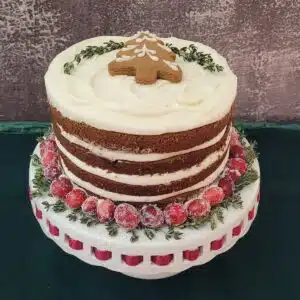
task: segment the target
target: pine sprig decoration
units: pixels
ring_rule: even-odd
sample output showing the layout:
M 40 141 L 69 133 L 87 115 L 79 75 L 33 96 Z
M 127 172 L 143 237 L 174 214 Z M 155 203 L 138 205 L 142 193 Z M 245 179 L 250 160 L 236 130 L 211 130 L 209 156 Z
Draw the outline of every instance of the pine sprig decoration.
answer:
M 200 65 L 204 67 L 203 68 L 212 72 L 219 72 L 223 71 L 224 67 L 219 65 L 214 62 L 212 57 L 211 54 L 206 54 L 201 51 L 197 51 L 197 47 L 193 44 L 191 44 L 187 47 L 178 48 L 174 46 L 170 43 L 167 43 L 166 46 L 170 48 L 175 54 L 183 58 L 184 61 L 193 62 L 195 62 Z
M 139 236 L 136 229 L 134 229 L 126 231 L 131 235 L 130 240 L 132 243 L 137 242 L 139 240 Z
M 104 54 L 124 47 L 124 43 L 122 42 L 118 43 L 111 40 L 109 42 L 105 42 L 103 46 L 88 46 L 75 55 L 74 59 L 70 62 L 66 62 L 63 67 L 64 69 L 64 73 L 70 75 L 75 68 L 75 66 L 79 64 L 83 59 L 90 59 L 95 56 L 98 55 L 102 55 Z
M 177 230 L 177 228 L 173 226 L 169 225 L 171 226 L 168 226 L 168 230 L 165 234 L 165 238 L 168 240 L 172 239 L 179 240 L 182 238 L 183 233 L 181 231 Z
M 33 197 L 40 196 L 42 196 L 49 192 L 50 185 L 50 181 L 46 180 L 44 176 L 43 169 L 39 156 L 35 154 L 34 154 L 31 156 L 32 160 L 32 164 L 35 168 L 35 175 L 33 181 L 33 189 L 34 189 L 32 193 Z
M 112 220 L 110 221 L 106 224 L 105 223 L 106 231 L 107 229 L 109 235 L 112 236 L 116 236 L 118 234 L 119 226 L 119 225 Z
M 55 213 L 59 213 L 63 212 L 67 210 L 67 208 L 65 204 L 65 203 L 60 200 L 57 200 L 55 203 L 51 204 L 47 201 L 43 201 L 42 204 L 43 204 L 45 209 L 47 210 L 45 211 L 49 211 L 50 208 L 52 208 L 52 209 Z
M 150 240 L 152 240 L 155 236 L 155 230 L 153 230 L 149 228 L 143 228 L 143 231 L 146 237 Z

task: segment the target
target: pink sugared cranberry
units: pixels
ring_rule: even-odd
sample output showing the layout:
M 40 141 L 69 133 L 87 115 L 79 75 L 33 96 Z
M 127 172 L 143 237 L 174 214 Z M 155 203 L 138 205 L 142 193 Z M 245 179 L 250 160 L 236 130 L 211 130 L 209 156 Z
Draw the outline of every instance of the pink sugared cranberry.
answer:
M 183 253 L 183 258 L 187 260 L 192 261 L 196 260 L 200 255 L 201 252 L 199 248 L 197 248 L 193 250 L 185 250 Z
M 194 217 L 201 217 L 206 215 L 210 212 L 211 206 L 209 200 L 202 198 L 200 199 L 192 199 L 185 203 L 185 207 L 187 210 L 189 216 Z
M 53 180 L 50 186 L 50 192 L 52 195 L 52 196 L 60 198 L 65 198 L 67 194 L 71 191 L 73 187 L 71 181 L 67 178 L 63 176 L 61 176 L 58 178 Z
M 227 169 L 225 172 L 225 176 L 229 176 L 233 181 L 235 183 L 240 179 L 241 175 L 241 174 L 238 170 L 234 169 Z
M 93 250 L 95 257 L 99 260 L 104 261 L 108 260 L 112 257 L 112 253 L 111 251 L 103 250 L 99 250 L 95 248 Z
M 144 205 L 141 210 L 141 214 L 140 219 L 141 217 L 141 222 L 144 226 L 152 228 L 157 228 L 163 225 L 164 221 L 164 217 L 163 213 L 161 209 L 155 205 L 149 204 L 151 205 Z
M 210 187 L 206 188 L 202 194 L 202 196 L 203 198 L 208 200 L 211 206 L 217 205 L 217 204 L 221 203 L 224 198 L 225 195 L 223 190 L 221 187 L 213 186 L 215 187 Z
M 125 263 L 130 266 L 135 266 L 139 264 L 143 261 L 143 256 L 136 256 L 122 255 L 122 258 Z
M 58 153 L 51 150 L 47 151 L 46 151 L 42 157 L 41 161 L 44 168 L 51 166 L 58 165 L 59 158 Z
M 116 206 L 112 200 L 108 199 L 99 199 L 97 204 L 97 208 L 96 211 L 98 219 L 101 223 L 105 223 L 111 220 L 114 216 L 114 214 Z
M 246 173 L 247 169 L 247 164 L 244 159 L 238 158 L 231 158 L 233 159 L 229 159 L 228 162 L 227 166 L 229 169 L 233 169 L 238 170 L 241 174 L 242 175 Z
M 243 147 L 238 145 L 234 145 L 230 147 L 230 158 L 240 158 L 244 160 L 245 160 L 246 157 L 246 153 Z
M 131 205 L 126 203 L 122 203 L 117 206 L 114 213 L 114 217 L 116 221 L 116 223 L 123 227 L 127 229 L 133 229 L 137 227 L 140 221 L 139 213 L 135 207 Z
M 57 146 L 55 141 L 51 139 L 46 139 L 48 140 L 42 140 L 40 144 L 40 155 L 43 157 L 45 153 L 45 152 L 50 151 L 56 152 L 57 150 Z
M 232 146 L 236 145 L 241 146 L 239 134 L 237 130 L 233 127 L 232 128 L 231 137 L 230 141 L 230 145 Z
M 78 188 L 75 188 L 72 190 L 66 195 L 65 202 L 70 208 L 76 209 L 81 207 L 86 198 L 86 194 L 83 190 Z
M 93 196 L 88 196 L 84 201 L 81 206 L 82 211 L 87 215 L 93 216 L 96 215 L 97 208 L 97 204 L 98 198 Z
M 234 183 L 232 179 L 228 176 L 225 176 L 219 180 L 218 186 L 223 190 L 225 198 L 226 197 L 231 196 L 233 192 L 234 188 Z
M 44 168 L 43 173 L 44 173 L 44 177 L 49 180 L 51 181 L 60 176 L 61 174 L 61 168 L 57 165 L 51 165 L 49 166 Z
M 152 256 L 151 259 L 152 262 L 157 265 L 162 266 L 168 265 L 173 259 L 173 254 L 167 254 L 169 255 L 164 255 Z
M 183 205 L 184 204 L 178 203 L 171 203 L 167 205 L 164 211 L 165 220 L 167 224 L 172 225 L 179 225 L 183 224 L 186 220 L 188 215 L 186 210 Z

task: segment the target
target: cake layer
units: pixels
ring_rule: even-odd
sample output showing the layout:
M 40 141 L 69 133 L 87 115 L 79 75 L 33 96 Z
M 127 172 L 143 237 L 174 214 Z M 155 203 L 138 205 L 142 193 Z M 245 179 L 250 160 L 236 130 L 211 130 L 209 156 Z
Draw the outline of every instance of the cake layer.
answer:
M 230 69 L 225 59 L 213 49 L 200 43 L 173 38 L 161 39 L 166 43 L 170 43 L 177 47 L 187 47 L 192 44 L 197 47 L 197 51 L 212 55 L 213 62 L 223 67 L 222 72 L 211 72 L 195 62 L 190 62 L 180 57 L 176 56 L 176 62 L 183 72 L 182 82 L 174 84 L 166 80 L 158 80 L 155 84 L 147 85 L 137 84 L 133 76 L 110 76 L 107 65 L 116 58 L 117 50 L 100 55 L 95 55 L 89 59 L 82 59 L 79 64 L 75 63 L 71 75 L 64 73 L 64 64 L 74 60 L 74 56 L 89 46 L 102 46 L 110 40 L 117 42 L 124 42 L 130 37 L 104 36 L 83 41 L 70 47 L 55 57 L 51 63 L 45 76 L 45 81 L 48 98 L 51 105 L 55 107 L 66 117 L 79 123 L 83 122 L 95 128 L 112 132 L 142 135 L 161 135 L 169 133 L 183 132 L 217 122 L 225 117 L 230 110 L 235 99 L 237 83 L 236 77 Z M 168 145 L 169 140 L 160 140 L 164 146 Z M 130 148 L 138 147 L 138 144 L 133 144 Z M 114 141 L 118 138 L 116 134 Z M 145 150 L 149 146 L 145 145 Z
M 52 107 L 53 124 L 59 124 L 64 131 L 81 139 L 107 149 L 127 151 L 137 153 L 167 153 L 190 149 L 209 141 L 217 136 L 227 126 L 232 123 L 232 109 L 221 119 L 213 123 L 186 131 L 168 133 L 157 135 L 140 135 L 109 131 L 95 128 L 84 123 L 79 123 L 64 116 L 56 108 Z
M 53 128 L 57 139 L 61 145 L 69 154 L 65 153 L 67 157 L 74 156 L 85 164 L 118 174 L 136 174 L 140 175 L 173 172 L 191 167 L 203 161 L 207 157 L 213 153 L 222 149 L 229 137 L 231 125 L 228 126 L 221 132 L 222 134 L 218 140 L 214 139 L 213 143 L 210 142 L 199 145 L 189 150 L 191 152 L 173 152 L 168 158 L 156 160 L 147 161 L 147 156 L 155 155 L 156 158 L 165 157 L 166 154 L 132 154 L 127 152 L 115 151 L 105 149 L 97 147 L 89 143 L 80 143 L 81 140 L 74 136 L 67 134 L 67 139 L 65 134 L 61 134 L 63 129 L 54 124 Z M 138 161 L 133 161 L 121 159 L 119 158 L 126 157 L 138 159 Z M 85 148 L 75 143 L 74 143 L 74 138 L 77 143 L 85 145 Z M 139 155 L 140 156 L 146 161 L 140 161 Z M 107 155 L 104 157 L 98 155 L 103 155 Z M 101 151 L 96 151 L 98 149 Z
M 227 151 L 223 151 L 225 153 L 206 168 L 202 170 L 191 176 L 181 179 L 172 181 L 166 184 L 141 185 L 133 184 L 128 184 L 105 178 L 91 173 L 82 169 L 72 162 L 65 154 L 61 153 L 61 158 L 63 162 L 67 169 L 79 178 L 85 181 L 89 182 L 95 186 L 104 190 L 112 192 L 121 194 L 139 196 L 137 195 L 146 196 L 152 196 L 165 194 L 174 192 L 182 190 L 194 185 L 202 181 L 217 169 L 221 164 L 226 156 Z
M 106 190 L 96 185 L 90 181 L 89 182 L 90 178 L 80 178 L 80 171 L 76 174 L 72 172 L 75 170 L 70 170 L 66 164 L 62 160 L 62 166 L 65 173 L 74 183 L 91 193 L 97 196 L 111 199 L 115 201 L 124 201 L 132 203 L 156 203 L 160 204 L 167 203 L 175 199 L 180 200 L 184 200 L 188 195 L 196 192 L 200 189 L 212 183 L 221 173 L 224 169 L 228 158 L 228 151 L 227 151 L 217 167 L 214 171 L 209 170 L 205 176 L 205 178 L 201 180 L 201 179 L 195 184 L 186 188 L 176 191 L 159 195 L 152 196 L 134 195 L 128 195 L 121 193 L 114 192 Z

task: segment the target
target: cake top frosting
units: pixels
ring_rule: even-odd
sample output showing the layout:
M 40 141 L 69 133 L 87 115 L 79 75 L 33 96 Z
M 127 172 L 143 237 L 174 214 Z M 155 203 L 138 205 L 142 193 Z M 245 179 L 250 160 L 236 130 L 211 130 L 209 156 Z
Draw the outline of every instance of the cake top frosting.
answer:
M 176 63 L 182 71 L 182 79 L 178 84 L 159 79 L 152 85 L 142 85 L 137 83 L 134 76 L 121 75 L 117 76 L 110 76 L 107 65 L 116 58 L 119 49 L 100 55 L 96 55 L 89 59 L 83 61 L 77 65 L 70 75 L 65 73 L 63 67 L 66 62 L 72 61 L 75 55 L 79 53 L 88 46 L 100 46 L 111 40 L 124 43 L 133 38 L 116 36 L 102 36 L 82 41 L 74 45 L 57 55 L 51 63 L 45 76 L 45 81 L 47 93 L 50 104 L 57 108 L 63 115 L 79 122 L 83 122 L 99 129 L 135 134 L 144 134 L 148 135 L 189 130 L 194 128 L 212 123 L 224 117 L 230 110 L 236 96 L 237 84 L 237 78 L 230 69 L 225 59 L 211 48 L 202 44 L 175 38 L 174 37 L 162 39 L 165 44 L 169 43 L 179 48 L 194 44 L 198 51 L 211 55 L 215 63 L 223 67 L 223 72 L 211 72 L 195 62 L 184 61 L 181 57 L 176 56 Z

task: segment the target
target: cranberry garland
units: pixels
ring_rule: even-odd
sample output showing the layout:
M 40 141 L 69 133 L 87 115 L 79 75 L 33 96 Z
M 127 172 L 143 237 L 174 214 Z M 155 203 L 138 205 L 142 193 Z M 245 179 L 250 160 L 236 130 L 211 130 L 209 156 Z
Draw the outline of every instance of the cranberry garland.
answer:
M 230 156 L 225 169 L 218 182 L 205 188 L 197 199 L 192 199 L 184 203 L 176 202 L 168 204 L 163 210 L 154 204 L 146 204 L 139 210 L 127 203 L 116 204 L 111 200 L 87 195 L 85 191 L 78 187 L 74 186 L 68 178 L 62 174 L 57 147 L 52 133 L 45 136 L 40 142 L 40 156 L 32 155 L 33 165 L 36 169 L 33 183 L 34 187 L 33 196 L 42 196 L 47 193 L 58 200 L 53 205 L 46 201 L 41 202 L 47 210 L 52 209 L 55 213 L 71 210 L 67 217 L 70 221 L 78 221 L 89 226 L 101 223 L 105 225 L 109 235 L 114 236 L 118 234 L 119 227 L 126 229 L 131 235 L 130 241 L 135 242 L 139 237 L 138 232 L 142 231 L 149 240 L 154 238 L 157 231 L 163 231 L 167 239 L 180 239 L 184 233 L 179 230 L 187 228 L 198 229 L 207 224 L 213 229 L 217 227 L 217 221 L 223 222 L 223 211 L 229 207 L 242 208 L 242 202 L 239 193 L 245 186 L 255 181 L 258 177 L 257 172 L 251 167 L 256 156 L 253 145 L 245 146 L 243 136 L 233 127 L 230 144 Z

